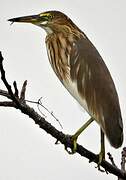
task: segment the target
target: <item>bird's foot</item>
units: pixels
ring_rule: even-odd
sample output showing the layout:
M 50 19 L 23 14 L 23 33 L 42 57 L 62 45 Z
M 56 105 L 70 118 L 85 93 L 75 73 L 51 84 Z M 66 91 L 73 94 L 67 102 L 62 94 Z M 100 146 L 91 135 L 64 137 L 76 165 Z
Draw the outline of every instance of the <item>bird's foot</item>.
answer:
M 69 154 L 73 154 L 76 153 L 77 149 L 77 139 L 82 132 L 91 124 L 91 122 L 95 121 L 93 120 L 95 119 L 91 118 L 83 125 L 82 126 L 82 127 L 78 129 L 74 135 L 70 136 L 70 143 L 69 147 L 71 148 L 71 151 L 68 151 L 68 148 L 65 148 Z
M 66 146 L 65 149 L 69 154 L 72 154 L 76 153 L 77 147 L 77 137 L 74 135 L 73 134 L 70 138 L 71 150 L 69 150 Z
M 102 150 L 98 155 L 99 160 L 97 164 L 96 168 L 98 168 L 98 170 L 102 172 L 106 172 L 106 170 L 102 169 L 101 170 L 101 165 L 102 163 L 105 159 L 105 154 Z

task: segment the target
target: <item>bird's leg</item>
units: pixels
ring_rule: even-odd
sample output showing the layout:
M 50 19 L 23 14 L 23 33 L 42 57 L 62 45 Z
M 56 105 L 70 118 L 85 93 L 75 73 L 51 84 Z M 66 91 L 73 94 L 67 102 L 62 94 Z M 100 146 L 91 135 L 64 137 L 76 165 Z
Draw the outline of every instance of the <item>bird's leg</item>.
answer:
M 90 118 L 77 132 L 73 135 L 72 135 L 71 139 L 73 143 L 73 145 L 72 152 L 66 151 L 70 154 L 74 154 L 76 152 L 77 148 L 77 139 L 80 134 L 95 120 L 92 118 Z
M 103 129 L 100 129 L 101 133 L 101 149 L 99 155 L 99 159 L 98 166 L 97 166 L 99 170 L 101 170 L 100 167 L 100 166 L 102 162 L 105 158 L 105 141 L 104 134 L 102 130 Z

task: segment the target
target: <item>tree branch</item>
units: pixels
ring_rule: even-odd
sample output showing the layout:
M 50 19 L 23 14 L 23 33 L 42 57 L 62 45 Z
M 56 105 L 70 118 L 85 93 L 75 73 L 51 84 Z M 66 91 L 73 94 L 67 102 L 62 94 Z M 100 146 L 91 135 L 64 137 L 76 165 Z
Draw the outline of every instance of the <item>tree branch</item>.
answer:
M 0 89 L 0 95 L 5 97 L 9 99 L 11 99 L 11 97 L 8 93 L 7 91 Z
M 66 148 L 72 148 L 73 146 L 72 142 L 71 141 L 71 136 L 67 135 L 62 132 L 58 130 L 48 122 L 36 112 L 33 108 L 26 104 L 25 99 L 25 95 L 27 82 L 25 81 L 22 88 L 21 93 L 21 97 L 17 97 L 18 93 L 17 86 L 15 83 L 15 89 L 16 93 L 13 93 L 11 87 L 7 81 L 5 74 L 5 71 L 3 67 L 3 58 L 0 52 L 0 66 L 1 78 L 3 82 L 7 89 L 7 91 L 1 90 L 0 91 L 0 95 L 1 95 L 8 98 L 12 100 L 12 102 L 6 102 L 8 101 L 2 102 L 0 102 L 0 106 L 4 106 L 13 107 L 18 109 L 23 113 L 27 115 L 34 120 L 35 124 L 39 125 L 40 128 L 44 130 L 48 133 L 58 141 L 62 143 Z M 112 165 L 106 161 L 102 161 L 101 165 L 106 171 L 123 179 L 126 179 L 126 172 L 123 171 Z M 93 162 L 98 163 L 99 159 L 97 155 L 84 148 L 84 147 L 78 144 L 77 145 L 77 153 L 82 156 L 87 158 L 91 162 Z
M 0 104 L 0 106 L 7 107 L 15 107 L 15 106 L 14 102 L 6 101 L 1 101 Z

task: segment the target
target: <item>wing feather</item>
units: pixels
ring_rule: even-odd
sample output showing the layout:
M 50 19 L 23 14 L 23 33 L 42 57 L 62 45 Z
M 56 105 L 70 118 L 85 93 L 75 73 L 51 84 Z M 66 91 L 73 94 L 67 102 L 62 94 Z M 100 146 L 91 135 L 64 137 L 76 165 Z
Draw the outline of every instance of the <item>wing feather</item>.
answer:
M 93 45 L 88 38 L 83 37 L 76 41 L 73 46 L 70 57 L 70 76 L 72 80 L 76 83 L 78 92 L 81 97 L 82 98 L 86 101 L 89 111 L 89 113 L 100 125 L 102 129 L 107 136 L 110 142 L 114 147 L 118 147 L 122 144 L 123 138 L 123 127 L 121 115 L 119 102 L 118 97 L 115 86 L 109 71 L 102 58 L 99 53 Z

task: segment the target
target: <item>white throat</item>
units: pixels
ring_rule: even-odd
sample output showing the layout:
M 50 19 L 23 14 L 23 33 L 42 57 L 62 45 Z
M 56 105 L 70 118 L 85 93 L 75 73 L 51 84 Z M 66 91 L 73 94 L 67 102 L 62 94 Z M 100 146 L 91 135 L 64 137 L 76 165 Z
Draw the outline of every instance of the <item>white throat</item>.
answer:
M 52 34 L 53 32 L 51 28 L 47 26 L 46 26 L 48 22 L 49 21 L 45 21 L 40 24 L 38 25 L 41 27 L 45 30 L 47 34 Z
M 48 34 L 52 34 L 53 32 L 51 28 L 46 26 L 42 26 L 42 27 L 46 32 Z

